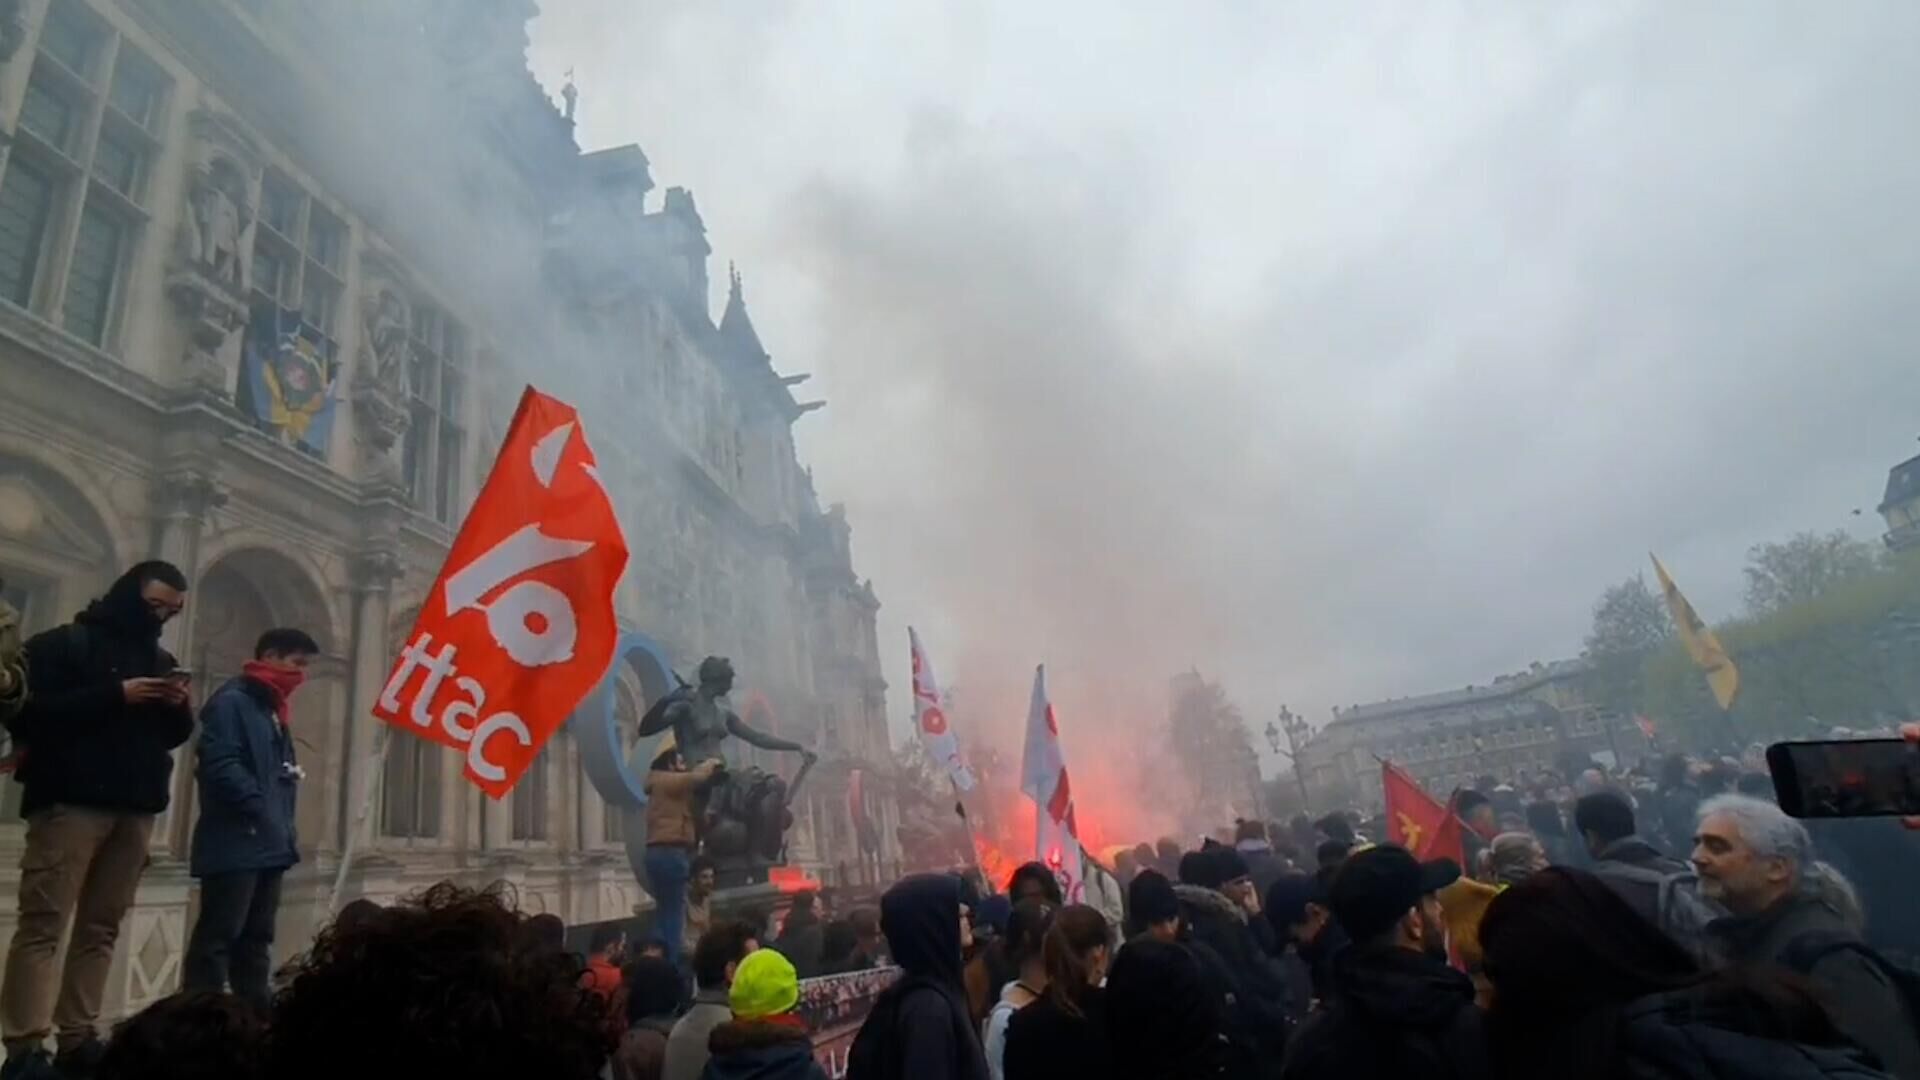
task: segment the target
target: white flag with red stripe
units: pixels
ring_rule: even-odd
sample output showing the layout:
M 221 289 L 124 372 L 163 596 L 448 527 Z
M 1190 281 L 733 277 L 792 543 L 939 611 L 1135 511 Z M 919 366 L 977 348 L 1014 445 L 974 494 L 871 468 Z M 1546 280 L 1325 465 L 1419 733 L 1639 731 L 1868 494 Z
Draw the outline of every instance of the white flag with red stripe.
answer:
M 1047 695 L 1044 664 L 1036 669 L 1023 758 L 1022 789 L 1036 804 L 1036 858 L 1053 869 L 1068 903 L 1081 903 L 1085 894 L 1084 871 L 1069 777 L 1059 740 L 1057 718 Z
M 934 673 L 915 630 L 909 627 L 913 691 L 916 725 L 922 743 L 931 758 L 947 771 L 955 787 L 961 792 L 970 792 L 975 785 L 974 776 L 964 760 L 957 738 L 950 728 Z

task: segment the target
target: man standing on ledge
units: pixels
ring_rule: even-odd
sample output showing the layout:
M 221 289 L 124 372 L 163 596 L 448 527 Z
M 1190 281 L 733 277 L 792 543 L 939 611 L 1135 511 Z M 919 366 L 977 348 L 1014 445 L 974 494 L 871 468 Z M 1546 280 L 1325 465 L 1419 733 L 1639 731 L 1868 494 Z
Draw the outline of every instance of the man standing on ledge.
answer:
M 197 779 L 201 813 L 192 837 L 190 870 L 201 883 L 201 903 L 182 968 L 186 990 L 218 992 L 226 989 L 263 1007 L 269 1004 L 270 957 L 284 873 L 299 861 L 295 816 L 300 771 L 290 730 L 291 700 L 320 648 L 311 636 L 297 628 L 270 629 L 257 640 L 254 659 L 208 699 L 201 713 Z
M 28 824 L 19 891 L 19 917 L 0 989 L 0 1029 L 8 1055 L 0 1079 L 46 1077 L 52 1070 L 43 1045 L 48 1034 L 57 1034 L 59 1073 L 87 1076 L 104 1048 L 95 1030 L 121 921 L 132 902 L 147 859 L 156 816 L 168 807 L 174 750 L 193 734 L 187 675 L 159 643 L 162 628 L 183 607 L 188 581 L 172 564 L 152 560 L 132 567 L 71 623 L 36 635 L 27 642 L 29 699 L 10 727 L 24 757 L 18 776 L 24 787 L 22 813 Z M 56 976 L 54 958 L 69 917 L 73 923 L 63 971 Z

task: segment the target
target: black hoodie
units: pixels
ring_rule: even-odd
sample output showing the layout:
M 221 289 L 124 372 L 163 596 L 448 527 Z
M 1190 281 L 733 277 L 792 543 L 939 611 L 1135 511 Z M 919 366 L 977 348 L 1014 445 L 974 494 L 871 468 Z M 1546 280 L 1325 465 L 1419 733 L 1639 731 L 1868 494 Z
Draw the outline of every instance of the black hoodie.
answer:
M 1395 945 L 1372 945 L 1347 947 L 1334 962 L 1337 990 L 1331 1006 L 1302 1025 L 1288 1049 L 1282 1075 L 1285 1080 L 1344 1080 L 1356 1076 L 1403 1077 L 1424 1080 L 1477 1080 L 1488 1075 L 1485 1045 L 1472 982 L 1440 960 Z
M 158 814 L 169 805 L 172 752 L 193 734 L 193 716 L 189 705 L 126 704 L 121 683 L 130 678 L 164 676 L 175 667 L 174 658 L 158 644 L 161 626 L 142 599 L 139 568 L 120 576 L 105 595 L 76 616 L 75 623 L 38 634 L 27 642 L 30 700 L 9 728 L 26 751 L 19 777 L 24 787 L 23 815 L 59 803 L 123 813 Z
M 848 1058 L 847 1080 L 987 1080 L 990 1072 L 967 1010 L 960 934 L 961 882 L 951 875 L 907 876 L 888 890 L 881 900 L 881 924 L 895 962 L 903 971 L 903 977 L 881 995 L 855 1039 Z

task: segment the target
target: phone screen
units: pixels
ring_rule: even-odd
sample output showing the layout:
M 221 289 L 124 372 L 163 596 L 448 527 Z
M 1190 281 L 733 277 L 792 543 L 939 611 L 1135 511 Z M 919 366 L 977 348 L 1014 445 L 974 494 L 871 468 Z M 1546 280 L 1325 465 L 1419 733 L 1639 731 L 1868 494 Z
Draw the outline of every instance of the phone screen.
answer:
M 1780 807 L 1792 816 L 1820 818 L 1902 815 L 1920 815 L 1920 753 L 1899 739 L 1778 743 L 1768 748 L 1767 757 Z

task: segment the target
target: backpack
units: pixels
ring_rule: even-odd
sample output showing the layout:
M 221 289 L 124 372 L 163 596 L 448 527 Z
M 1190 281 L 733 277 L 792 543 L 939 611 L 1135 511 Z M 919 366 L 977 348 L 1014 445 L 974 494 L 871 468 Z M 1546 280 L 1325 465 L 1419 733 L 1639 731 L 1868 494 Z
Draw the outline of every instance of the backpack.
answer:
M 1920 1028 L 1920 971 L 1888 958 L 1856 937 L 1841 931 L 1814 930 L 1801 934 L 1790 940 L 1779 959 L 1782 966 L 1800 975 L 1810 976 L 1814 967 L 1828 956 L 1838 952 L 1851 951 L 1862 957 L 1892 985 L 1900 996 L 1911 1023 Z
M 1716 915 L 1698 893 L 1697 877 L 1689 872 L 1669 873 L 1619 862 L 1609 862 L 1595 873 L 1604 881 L 1610 879 L 1654 887 L 1656 897 L 1656 926 L 1670 938 L 1697 956 L 1701 953 L 1706 927 Z
M 10 725 L 0 725 L 0 776 L 12 775 L 18 778 L 26 763 L 29 747 L 13 733 Z M 60 628 L 77 667 L 85 671 L 91 663 L 92 643 L 90 634 L 85 625 L 75 620 Z M 29 694 L 23 694 L 22 710 Z

